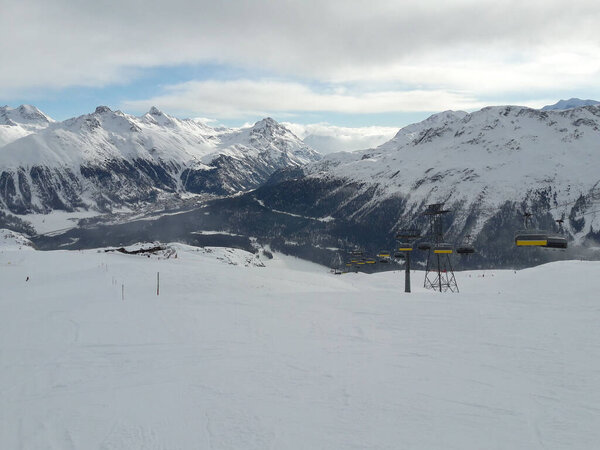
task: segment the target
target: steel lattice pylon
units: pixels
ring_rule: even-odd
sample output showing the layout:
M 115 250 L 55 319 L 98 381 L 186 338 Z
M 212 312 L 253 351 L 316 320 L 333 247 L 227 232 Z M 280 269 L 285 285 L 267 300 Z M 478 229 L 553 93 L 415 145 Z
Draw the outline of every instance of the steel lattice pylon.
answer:
M 449 292 L 459 292 L 449 255 L 445 255 L 433 254 L 433 250 L 430 248 L 428 257 L 424 283 L 424 287 L 428 289 L 438 290 L 441 292 L 451 291 Z
M 424 283 L 424 287 L 428 289 L 438 290 L 441 292 L 459 292 L 458 286 L 456 280 L 453 270 L 450 257 L 452 253 L 452 249 L 445 249 L 443 241 L 444 236 L 442 219 L 443 215 L 451 211 L 443 209 L 443 203 L 429 205 L 423 215 L 428 216 L 430 221 L 430 231 L 433 242 L 429 249 L 428 253 Z

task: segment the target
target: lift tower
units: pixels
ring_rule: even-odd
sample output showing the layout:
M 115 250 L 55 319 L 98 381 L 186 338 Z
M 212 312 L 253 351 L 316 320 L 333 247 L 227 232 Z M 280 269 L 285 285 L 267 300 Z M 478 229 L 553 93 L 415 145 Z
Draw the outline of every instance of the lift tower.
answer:
M 424 285 L 428 289 L 438 290 L 441 292 L 459 292 L 458 287 L 452 267 L 450 257 L 453 252 L 453 245 L 444 242 L 443 216 L 451 211 L 443 208 L 443 203 L 429 204 L 423 215 L 429 217 L 430 227 L 430 234 L 432 241 L 428 253 Z
M 411 290 L 410 272 L 411 268 L 410 263 L 411 253 L 413 250 L 413 245 L 414 241 L 420 237 L 420 231 L 416 229 L 405 229 L 397 232 L 396 238 L 398 241 L 398 245 L 397 252 L 404 252 L 405 264 L 405 292 L 410 294 Z

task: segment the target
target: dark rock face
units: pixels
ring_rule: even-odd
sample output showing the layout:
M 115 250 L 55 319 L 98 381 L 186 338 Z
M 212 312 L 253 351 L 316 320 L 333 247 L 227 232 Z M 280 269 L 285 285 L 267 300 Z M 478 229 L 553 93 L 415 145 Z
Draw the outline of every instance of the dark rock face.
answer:
M 67 169 L 51 169 L 41 166 L 35 166 L 30 169 L 31 187 L 30 191 L 36 192 L 41 203 L 46 210 L 52 210 L 56 209 L 70 211 L 77 207 L 83 206 L 83 202 L 79 196 L 79 180 L 73 172 Z
M 265 182 L 275 171 L 293 164 L 289 159 L 283 158 L 273 160 L 266 152 L 244 158 L 238 158 L 222 155 L 213 160 L 208 168 L 197 169 L 183 168 L 174 162 L 164 162 L 156 163 L 151 160 L 137 159 L 130 161 L 124 159 L 104 161 L 102 165 L 80 166 L 78 174 L 67 168 L 51 168 L 43 166 L 34 166 L 28 169 L 8 170 L 0 171 L 0 206 L 15 214 L 26 214 L 32 212 L 48 212 L 52 210 L 72 211 L 77 208 L 86 208 L 93 207 L 102 211 L 117 206 L 153 201 L 159 193 L 174 194 L 181 191 L 195 193 L 206 193 L 218 195 L 227 195 L 237 192 L 255 188 Z M 89 205 L 90 197 L 94 203 Z
M 14 174 L 7 172 L 2 172 L 0 175 L 0 191 L 2 194 L 4 202 L 10 210 L 19 213 L 23 210 L 21 203 L 16 197 L 16 190 L 15 183 Z
M 27 235 L 34 235 L 35 231 L 33 227 L 28 223 L 16 216 L 0 211 L 0 228 L 3 228 L 11 230 Z
M 255 188 L 266 182 L 277 170 L 291 166 L 295 164 L 286 157 L 273 160 L 267 152 L 263 152 L 255 156 L 251 156 L 241 159 L 225 155 L 219 156 L 212 161 L 208 169 L 185 169 L 181 175 L 181 181 L 185 191 L 195 193 L 210 193 L 218 195 L 226 195 L 241 191 Z
M 182 184 L 185 191 L 199 194 L 200 193 L 212 193 L 218 195 L 228 195 L 228 190 L 223 185 L 222 176 L 217 167 L 212 167 L 206 170 L 192 169 L 186 169 L 182 172 L 181 177 Z
M 77 208 L 86 208 L 90 206 L 82 197 L 86 191 L 95 201 L 95 206 L 101 210 L 114 206 L 152 200 L 156 191 L 175 192 L 178 180 L 172 175 L 178 168 L 172 165 L 152 164 L 144 160 L 135 160 L 131 162 L 124 160 L 107 161 L 101 166 L 82 166 L 78 174 L 67 168 L 51 168 L 43 166 L 33 166 L 27 171 L 22 168 L 15 171 L 4 171 L 0 173 L 0 204 L 13 213 L 22 214 L 33 212 L 48 212 L 52 210 L 72 211 Z
M 17 214 L 24 214 L 30 212 L 40 212 L 58 209 L 69 211 L 84 205 L 78 195 L 77 189 L 79 182 L 78 178 L 69 170 L 54 170 L 40 166 L 34 166 L 27 173 L 23 168 L 15 172 L 6 171 L 0 172 L 0 202 L 10 211 Z M 34 192 L 39 203 L 35 205 L 33 197 Z

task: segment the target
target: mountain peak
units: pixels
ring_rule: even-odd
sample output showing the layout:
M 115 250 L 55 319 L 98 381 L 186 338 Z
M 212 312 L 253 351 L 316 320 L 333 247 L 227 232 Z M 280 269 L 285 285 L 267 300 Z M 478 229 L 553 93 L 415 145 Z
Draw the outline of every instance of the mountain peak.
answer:
M 36 107 L 31 105 L 23 104 L 16 108 L 12 108 L 6 105 L 7 106 L 0 107 L 0 124 L 9 125 L 13 126 L 18 124 L 36 127 L 45 127 L 55 121 L 45 114 Z
M 95 114 L 101 114 L 111 112 L 113 111 L 107 106 L 97 106 L 95 110 Z
M 542 110 L 566 110 L 580 107 L 598 105 L 600 104 L 600 102 L 595 100 L 588 99 L 584 100 L 577 98 L 571 98 L 567 100 L 560 100 L 556 103 L 552 105 L 547 105 L 542 108 Z
M 271 117 L 267 117 L 257 122 L 251 127 L 257 129 L 263 128 L 274 127 L 280 126 L 279 123 L 272 118 Z
M 22 117 L 31 121 L 44 122 L 49 123 L 54 121 L 52 119 L 36 107 L 32 105 L 26 104 L 21 104 L 17 109 Z
M 36 107 L 32 105 L 26 104 L 22 104 L 17 108 L 20 112 L 25 113 L 41 113 L 41 111 Z
M 168 126 L 172 127 L 176 124 L 176 120 L 156 107 L 157 106 L 152 106 L 147 113 L 143 116 L 143 120 L 149 123 L 156 124 L 162 126 Z
M 279 123 L 271 117 L 267 117 L 257 122 L 250 128 L 250 133 L 257 135 L 271 136 L 278 135 L 293 135 L 297 140 L 297 137 L 287 128 Z

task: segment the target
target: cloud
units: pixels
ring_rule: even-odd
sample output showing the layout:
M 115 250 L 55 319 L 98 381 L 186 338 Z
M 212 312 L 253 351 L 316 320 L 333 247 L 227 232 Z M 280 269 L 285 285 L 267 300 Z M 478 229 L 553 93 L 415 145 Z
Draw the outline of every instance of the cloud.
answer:
M 213 126 L 218 125 L 217 122 L 218 122 L 216 119 L 203 117 L 195 117 L 191 119 L 198 123 L 206 125 Z
M 491 0 L 418 1 L 298 0 L 229 0 L 221 2 L 202 0 L 138 0 L 74 2 L 70 0 L 3 0 L 0 24 L 3 34 L 0 55 L 0 96 L 7 98 L 35 89 L 62 88 L 70 86 L 102 86 L 134 80 L 145 68 L 195 64 L 221 64 L 269 74 L 288 81 L 323 82 L 351 92 L 353 83 L 392 83 L 392 87 L 377 87 L 381 92 L 392 89 L 458 91 L 469 92 L 478 97 L 489 93 L 594 86 L 599 74 L 600 48 L 597 35 L 597 24 L 600 19 L 600 3 L 584 0 L 566 4 L 563 0 L 499 1 Z M 349 97 L 346 91 L 329 94 L 332 99 Z
M 305 85 L 295 82 L 263 80 L 238 80 L 226 81 L 211 80 L 207 81 L 192 81 L 167 87 L 164 94 L 144 100 L 127 101 L 122 104 L 124 109 L 141 112 L 154 105 L 179 115 L 204 115 L 221 119 L 230 118 L 241 118 L 249 116 L 264 116 L 277 113 L 319 111 L 363 114 L 408 111 L 436 111 L 446 109 L 473 109 L 485 106 L 483 102 L 477 101 L 474 97 L 460 93 L 436 90 L 382 91 L 361 93 L 319 92 Z
M 289 122 L 283 122 L 281 123 L 303 140 L 309 145 L 323 154 L 341 151 L 351 151 L 375 147 L 389 140 L 398 132 L 398 128 L 394 127 L 383 127 L 379 126 L 361 127 L 341 127 L 332 125 L 327 123 L 305 124 L 301 124 Z

